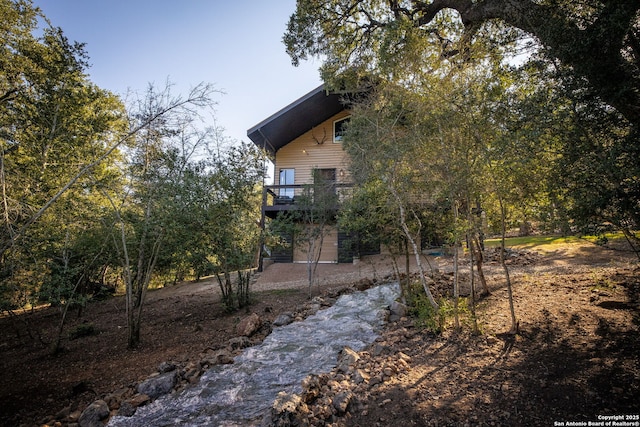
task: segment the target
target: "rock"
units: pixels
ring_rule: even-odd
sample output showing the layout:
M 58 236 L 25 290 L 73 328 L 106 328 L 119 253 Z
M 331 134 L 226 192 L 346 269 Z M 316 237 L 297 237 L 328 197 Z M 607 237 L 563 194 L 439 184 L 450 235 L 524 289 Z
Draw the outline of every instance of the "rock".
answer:
M 323 386 L 327 384 L 328 376 L 323 374 L 320 375 L 312 374 L 304 378 L 301 383 L 303 391 L 302 390 L 301 398 L 305 403 L 309 403 L 321 394 Z
M 402 360 L 403 360 L 408 363 L 410 363 L 412 359 L 411 360 L 411 356 L 408 355 L 403 352 L 398 352 L 398 357 Z
M 70 413 L 67 419 L 69 423 L 77 423 L 82 413 L 78 410 L 77 410 Z
M 78 421 L 79 427 L 103 427 L 104 423 L 101 421 L 108 417 L 110 412 L 107 403 L 103 400 L 97 400 L 88 406 L 82 413 Z
M 352 349 L 348 347 L 344 347 L 340 353 L 338 361 L 337 370 L 341 372 L 346 373 L 350 372 L 354 367 L 356 362 L 360 359 L 360 355 Z
M 287 325 L 293 322 L 293 314 L 291 313 L 284 313 L 280 315 L 273 321 L 273 325 L 276 326 L 282 326 Z
M 113 394 L 108 394 L 110 395 L 106 395 L 103 399 L 107 404 L 110 410 L 116 410 L 120 408 L 122 402 L 121 398 Z
M 201 361 L 201 365 L 208 365 L 210 366 L 222 364 L 230 364 L 234 363 L 233 356 L 229 350 L 225 349 L 222 349 L 217 351 L 211 355 L 206 357 Z
M 229 346 L 230 346 L 232 350 L 243 349 L 251 346 L 251 343 L 249 339 L 245 336 L 241 336 L 239 337 L 233 338 L 229 340 Z
M 251 313 L 251 314 L 240 321 L 236 327 L 236 332 L 238 335 L 248 337 L 252 335 L 260 328 L 261 324 L 261 320 L 259 316 L 255 313 Z
M 391 312 L 390 320 L 392 321 L 396 321 L 400 319 L 402 317 L 406 316 L 407 312 L 407 306 L 404 304 L 397 301 L 394 301 L 389 307 L 389 308 Z
M 137 409 L 137 408 L 132 406 L 129 402 L 124 402 L 120 407 L 117 412 L 118 417 L 119 416 L 126 417 L 130 417 L 134 415 Z
M 371 354 L 375 357 L 381 356 L 380 355 L 384 352 L 385 352 L 387 348 L 385 345 L 378 343 L 376 343 L 371 350 Z
M 352 377 L 353 382 L 356 384 L 360 384 L 369 380 L 371 376 L 367 374 L 367 373 L 360 369 L 356 369 Z
M 138 407 L 142 406 L 146 404 L 151 400 L 149 396 L 145 394 L 139 394 L 134 396 L 130 399 L 122 403 L 119 408 L 117 412 L 117 416 L 130 417 L 134 415 Z
M 336 394 L 332 400 L 332 404 L 338 414 L 342 414 L 346 412 L 349 404 L 354 395 L 351 392 L 347 391 Z
M 363 291 L 373 287 L 374 284 L 371 279 L 365 278 L 364 278 L 355 283 L 355 288 L 359 291 Z
M 137 385 L 137 389 L 138 393 L 148 395 L 152 400 L 162 395 L 169 393 L 177 383 L 177 371 L 174 370 L 155 377 L 150 378 Z
M 379 375 L 378 375 L 371 377 L 371 379 L 369 381 L 369 386 L 371 386 L 371 387 L 377 384 L 379 384 L 383 382 L 383 378 Z
M 176 369 L 176 365 L 174 363 L 168 362 L 163 362 L 159 365 L 158 370 L 158 372 L 163 373 L 171 372 L 172 371 Z
M 62 419 L 68 418 L 71 412 L 71 406 L 67 406 L 59 411 L 54 417 L 54 418 L 59 420 Z
M 232 355 L 226 350 L 221 350 L 217 352 L 216 351 L 215 357 L 216 363 L 219 364 L 230 364 L 234 363 L 234 360 Z
M 270 411 L 265 416 L 262 421 L 261 426 L 293 427 L 301 425 L 302 418 L 306 416 L 308 409 L 305 403 L 301 400 L 300 396 L 293 394 L 289 394 L 285 392 L 280 392 L 273 404 Z
M 125 402 L 126 403 L 135 408 L 139 407 L 144 405 L 150 401 L 150 397 L 148 395 L 144 394 L 137 394 L 130 399 Z

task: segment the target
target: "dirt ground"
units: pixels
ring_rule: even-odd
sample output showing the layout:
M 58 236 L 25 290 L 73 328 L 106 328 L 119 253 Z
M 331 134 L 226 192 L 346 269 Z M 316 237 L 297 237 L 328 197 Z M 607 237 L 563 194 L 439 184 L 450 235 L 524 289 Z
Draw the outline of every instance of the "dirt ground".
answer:
M 357 395 L 349 411 L 326 422 L 345 426 L 440 425 L 503 425 L 544 426 L 562 422 L 596 421 L 604 415 L 640 415 L 640 268 L 630 253 L 576 243 L 523 249 L 534 255 L 525 262 L 513 261 L 510 267 L 520 334 L 508 335 L 510 320 L 502 271 L 494 260 L 484 267 L 492 294 L 481 300 L 478 315 L 482 334 L 473 336 L 467 323 L 459 333 L 450 328 L 438 337 L 418 328 L 410 317 L 389 323 L 377 343 L 386 349 L 380 356 L 400 351 L 412 357 L 407 370 Z M 65 330 L 70 331 L 85 322 L 93 325 L 98 334 L 63 341 L 64 352 L 52 357 L 47 351 L 61 315 L 57 308 L 44 308 L 0 319 L 0 371 L 3 377 L 0 392 L 0 426 L 55 425 L 56 415 L 63 407 L 73 412 L 114 391 L 129 387 L 153 374 L 163 361 L 186 363 L 199 360 L 205 350 L 225 348 L 235 335 L 235 326 L 248 312 L 226 314 L 220 302 L 216 282 L 204 280 L 151 291 L 145 306 L 141 346 L 135 350 L 127 350 L 124 300 L 120 297 L 88 304 L 81 317 L 71 316 Z M 276 264 L 268 267 L 253 286 L 254 303 L 249 309 L 267 322 L 309 300 L 305 266 Z M 319 265 L 320 287 L 312 289 L 312 294 L 335 293 L 365 277 L 380 279 L 391 273 L 389 259 L 380 256 L 364 259 L 357 265 Z M 451 270 L 451 257 L 441 257 L 433 261 L 443 271 Z

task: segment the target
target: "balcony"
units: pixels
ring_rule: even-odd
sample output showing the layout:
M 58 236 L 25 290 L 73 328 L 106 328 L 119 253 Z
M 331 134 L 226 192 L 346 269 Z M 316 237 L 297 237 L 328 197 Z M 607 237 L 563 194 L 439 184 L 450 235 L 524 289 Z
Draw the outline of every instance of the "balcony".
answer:
M 271 218 L 275 218 L 279 212 L 285 212 L 295 210 L 301 208 L 301 200 L 309 196 L 313 197 L 314 191 L 321 191 L 326 195 L 330 195 L 335 201 L 335 206 L 330 207 L 330 209 L 337 211 L 342 202 L 351 196 L 353 185 L 352 183 L 331 183 L 331 184 L 319 186 L 309 185 L 273 185 L 265 186 L 263 190 L 263 195 L 262 208 L 265 216 Z

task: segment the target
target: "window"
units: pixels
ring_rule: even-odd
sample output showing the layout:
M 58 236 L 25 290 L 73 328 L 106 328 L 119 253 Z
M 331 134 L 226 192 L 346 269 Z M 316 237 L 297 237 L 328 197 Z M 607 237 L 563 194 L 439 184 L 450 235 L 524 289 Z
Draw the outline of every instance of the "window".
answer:
M 346 118 L 341 119 L 334 122 L 334 136 L 333 141 L 334 143 L 338 143 L 342 141 L 343 137 L 346 127 L 345 125 L 347 125 L 350 119 L 350 117 L 346 117 Z
M 279 177 L 279 185 L 294 185 L 295 173 L 295 169 L 281 169 Z M 280 188 L 279 193 L 279 197 L 288 197 L 293 199 L 294 195 L 294 188 Z
M 314 169 L 313 174 L 314 179 L 314 183 L 324 185 L 334 185 L 336 181 L 336 169 Z

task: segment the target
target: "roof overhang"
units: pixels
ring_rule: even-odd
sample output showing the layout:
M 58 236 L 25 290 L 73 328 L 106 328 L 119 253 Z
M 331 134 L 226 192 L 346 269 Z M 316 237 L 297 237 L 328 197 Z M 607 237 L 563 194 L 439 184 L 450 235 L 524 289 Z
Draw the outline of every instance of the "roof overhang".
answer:
M 272 156 L 282 147 L 326 120 L 345 109 L 344 94 L 328 93 L 324 88 L 323 84 L 271 116 L 249 129 L 246 134 L 257 146 L 265 150 Z

